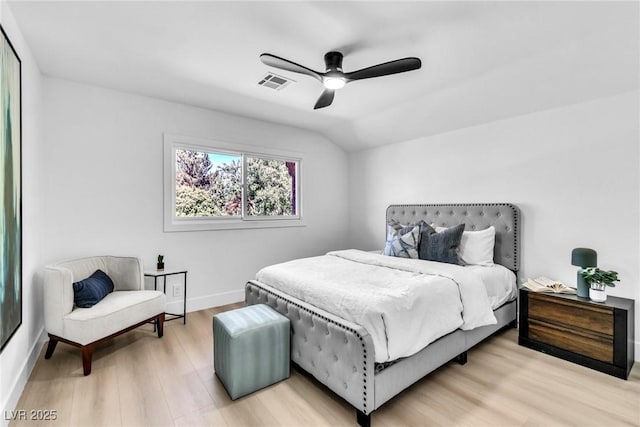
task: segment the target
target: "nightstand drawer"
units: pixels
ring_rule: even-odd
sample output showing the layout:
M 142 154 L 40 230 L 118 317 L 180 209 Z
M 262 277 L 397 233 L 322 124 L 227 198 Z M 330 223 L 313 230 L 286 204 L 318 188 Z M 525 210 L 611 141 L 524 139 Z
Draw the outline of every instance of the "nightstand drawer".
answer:
M 529 338 L 544 343 L 566 350 L 580 354 L 608 363 L 613 363 L 613 337 L 603 334 L 593 333 L 583 330 L 570 327 L 565 327 L 531 319 L 530 318 L 528 324 L 529 334 Z
M 612 337 L 614 333 L 613 308 L 602 306 L 597 306 L 593 304 L 584 304 L 547 295 L 529 293 L 528 302 L 528 312 L 529 318 L 557 325 L 570 326 L 607 335 Z

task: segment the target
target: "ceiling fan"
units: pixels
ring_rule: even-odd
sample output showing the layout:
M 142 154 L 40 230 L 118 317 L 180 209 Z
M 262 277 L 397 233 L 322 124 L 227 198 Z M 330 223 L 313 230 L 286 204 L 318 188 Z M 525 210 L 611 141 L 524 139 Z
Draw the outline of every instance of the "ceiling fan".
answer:
M 260 54 L 261 61 L 266 65 L 285 70 L 310 76 L 320 81 L 325 87 L 325 89 L 314 106 L 314 110 L 330 106 L 334 98 L 334 91 L 343 87 L 347 83 L 357 80 L 365 79 L 400 73 L 421 68 L 421 59 L 414 57 L 409 57 L 387 62 L 347 73 L 343 72 L 342 66 L 343 54 L 337 51 L 333 51 L 325 54 L 324 58 L 326 66 L 326 72 L 318 72 L 283 58 L 267 53 Z

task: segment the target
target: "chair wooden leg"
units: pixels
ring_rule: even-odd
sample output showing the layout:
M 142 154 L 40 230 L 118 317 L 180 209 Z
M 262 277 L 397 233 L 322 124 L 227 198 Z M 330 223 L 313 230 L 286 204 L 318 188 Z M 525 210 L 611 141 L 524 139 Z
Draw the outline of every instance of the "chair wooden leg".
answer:
M 93 345 L 83 346 L 82 349 L 83 369 L 85 377 L 86 376 L 90 375 L 91 371 L 91 369 L 93 348 Z
M 158 315 L 157 322 L 157 333 L 159 338 L 162 338 L 163 336 L 163 327 L 165 318 L 165 314 L 163 313 L 162 313 Z
M 47 348 L 45 355 L 45 359 L 50 359 L 58 343 L 58 340 L 53 338 L 50 334 L 49 336 L 49 340 Z

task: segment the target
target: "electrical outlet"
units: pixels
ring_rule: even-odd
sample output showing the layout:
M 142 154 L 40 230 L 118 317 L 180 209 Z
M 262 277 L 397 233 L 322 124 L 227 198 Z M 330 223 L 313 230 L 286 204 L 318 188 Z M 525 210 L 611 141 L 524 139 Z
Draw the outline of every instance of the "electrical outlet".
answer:
M 173 291 L 172 293 L 173 297 L 180 297 L 181 295 L 181 285 L 177 284 L 174 284 L 173 287 Z

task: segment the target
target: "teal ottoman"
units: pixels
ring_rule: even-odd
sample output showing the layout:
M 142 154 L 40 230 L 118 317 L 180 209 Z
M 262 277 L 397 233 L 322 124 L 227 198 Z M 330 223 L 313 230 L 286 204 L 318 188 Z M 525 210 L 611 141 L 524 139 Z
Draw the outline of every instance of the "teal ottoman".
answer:
M 263 303 L 221 313 L 213 316 L 214 354 L 214 367 L 215 373 L 224 385 L 232 400 L 273 384 L 289 377 L 290 345 L 290 320 Z

